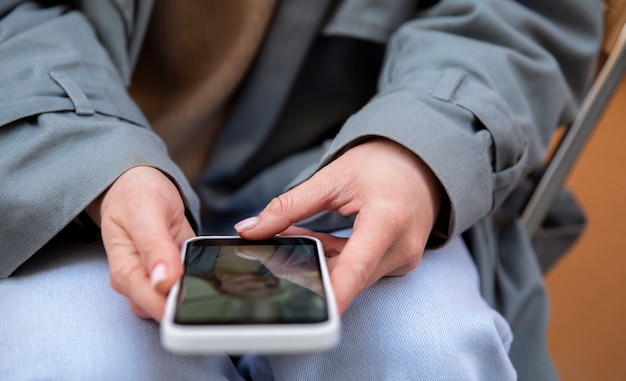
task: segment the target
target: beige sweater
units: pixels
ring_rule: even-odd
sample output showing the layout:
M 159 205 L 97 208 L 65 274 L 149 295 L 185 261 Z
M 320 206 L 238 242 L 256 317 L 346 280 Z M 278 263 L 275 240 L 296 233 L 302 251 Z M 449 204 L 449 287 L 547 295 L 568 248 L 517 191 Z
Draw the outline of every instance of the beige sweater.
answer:
M 207 160 L 211 145 L 228 110 L 230 99 L 251 63 L 266 30 L 277 0 L 207 0 L 190 3 L 176 0 L 157 0 L 141 55 L 130 88 L 130 93 L 146 115 L 155 130 L 165 141 L 172 157 L 192 182 L 199 176 Z

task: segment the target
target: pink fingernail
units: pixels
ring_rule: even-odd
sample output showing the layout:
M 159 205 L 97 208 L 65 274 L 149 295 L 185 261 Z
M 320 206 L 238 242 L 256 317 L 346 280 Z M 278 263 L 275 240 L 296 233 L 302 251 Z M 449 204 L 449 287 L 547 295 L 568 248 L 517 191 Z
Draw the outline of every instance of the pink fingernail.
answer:
M 153 269 L 150 276 L 150 282 L 152 287 L 155 287 L 157 284 L 166 279 L 166 268 L 165 264 L 161 263 L 158 263 Z
M 234 229 L 238 232 L 241 232 L 249 229 L 255 226 L 259 222 L 259 218 L 255 216 L 256 217 L 250 217 L 243 220 L 234 225 Z

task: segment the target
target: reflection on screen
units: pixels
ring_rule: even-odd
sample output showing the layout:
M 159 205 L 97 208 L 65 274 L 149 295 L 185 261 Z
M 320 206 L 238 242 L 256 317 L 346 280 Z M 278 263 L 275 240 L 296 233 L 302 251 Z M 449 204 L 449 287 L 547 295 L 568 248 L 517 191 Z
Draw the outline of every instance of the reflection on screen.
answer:
M 178 305 L 174 321 L 179 324 L 288 324 L 327 321 L 326 304 L 315 245 L 299 238 L 281 238 L 257 242 L 238 242 L 237 246 L 227 245 L 230 240 L 210 241 L 195 241 L 188 244 L 185 265 L 185 273 L 181 281 Z

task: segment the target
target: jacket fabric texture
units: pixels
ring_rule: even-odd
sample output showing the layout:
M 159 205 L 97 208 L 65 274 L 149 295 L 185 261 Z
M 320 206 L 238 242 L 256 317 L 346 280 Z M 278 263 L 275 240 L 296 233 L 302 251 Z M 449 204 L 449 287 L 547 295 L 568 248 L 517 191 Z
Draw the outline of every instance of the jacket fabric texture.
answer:
M 205 232 L 220 232 L 233 221 L 259 211 L 273 196 L 300 182 L 356 144 L 371 137 L 383 137 L 402 143 L 427 163 L 442 185 L 448 198 L 428 245 L 434 248 L 463 233 L 480 271 L 482 296 L 509 321 L 516 337 L 510 355 L 521 379 L 548 379 L 556 377 L 544 342 L 548 305 L 536 252 L 517 220 L 520 184 L 541 164 L 555 127 L 572 121 L 592 75 L 602 32 L 601 1 L 578 0 L 528 1 L 443 0 L 436 2 L 351 0 L 322 2 L 321 17 L 297 33 L 307 48 L 296 54 L 276 48 L 297 66 L 282 93 L 269 95 L 273 109 L 262 109 L 275 117 L 241 143 L 229 136 L 259 104 L 245 98 L 254 92 L 254 77 L 281 75 L 259 59 L 251 69 L 235 101 L 235 112 L 226 122 L 201 178 L 194 185 L 188 182 L 127 92 L 152 7 L 151 0 L 115 0 L 60 2 L 0 1 L 0 191 L 0 212 L 5 220 L 0 226 L 0 276 L 6 277 L 80 215 L 84 208 L 125 171 L 137 165 L 152 165 L 167 174 L 181 191 L 193 224 Z M 293 17 L 292 3 L 311 6 L 309 0 L 281 1 L 260 53 L 272 51 L 273 35 Z M 325 213 L 306 222 L 312 227 L 333 230 L 349 226 L 351 219 Z M 337 82 L 350 96 L 332 98 L 332 94 L 314 86 L 319 80 L 325 84 Z M 311 99 L 326 101 L 334 107 L 320 110 L 305 107 Z M 351 69 L 345 77 L 337 74 L 336 68 Z

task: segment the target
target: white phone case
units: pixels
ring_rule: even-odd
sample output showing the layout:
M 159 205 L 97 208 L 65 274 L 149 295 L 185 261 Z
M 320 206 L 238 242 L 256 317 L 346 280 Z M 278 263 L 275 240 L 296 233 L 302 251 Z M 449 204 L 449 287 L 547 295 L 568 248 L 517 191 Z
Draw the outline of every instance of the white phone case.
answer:
M 271 324 L 231 324 L 199 325 L 177 324 L 174 319 L 182 281 L 177 282 L 168 295 L 164 317 L 161 324 L 161 340 L 163 345 L 167 350 L 178 353 L 191 354 L 219 353 L 240 354 L 251 352 L 260 353 L 287 353 L 323 350 L 334 346 L 339 338 L 339 317 L 321 242 L 313 237 L 298 236 L 292 238 L 302 238 L 315 243 L 319 257 L 320 270 L 327 308 L 327 320 L 320 322 L 309 323 Z M 183 246 L 181 252 L 182 259 L 184 264 L 186 248 L 189 242 L 205 239 L 238 239 L 239 237 L 207 236 L 191 238 Z

